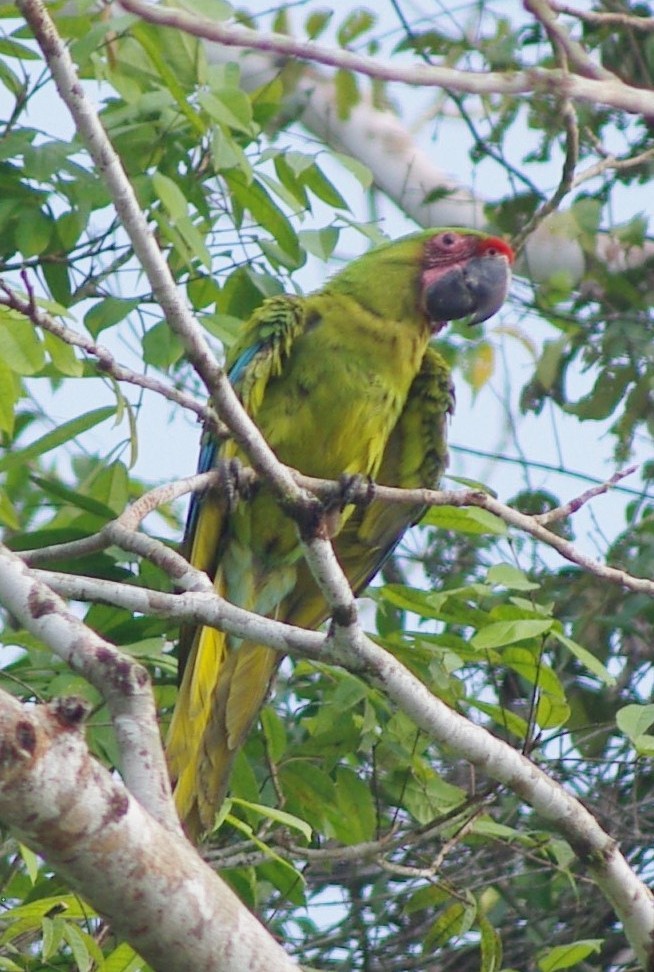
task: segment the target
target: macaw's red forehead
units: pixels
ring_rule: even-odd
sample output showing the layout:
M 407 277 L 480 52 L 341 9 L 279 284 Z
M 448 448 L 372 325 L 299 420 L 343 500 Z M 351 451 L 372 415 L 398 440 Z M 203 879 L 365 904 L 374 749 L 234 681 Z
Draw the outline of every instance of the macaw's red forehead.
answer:
M 452 230 L 446 230 L 429 238 L 425 243 L 423 257 L 423 264 L 425 268 L 434 267 L 444 264 L 448 265 L 477 256 L 505 256 L 510 264 L 514 263 L 515 256 L 509 244 L 500 238 L 491 236 L 484 236 Z

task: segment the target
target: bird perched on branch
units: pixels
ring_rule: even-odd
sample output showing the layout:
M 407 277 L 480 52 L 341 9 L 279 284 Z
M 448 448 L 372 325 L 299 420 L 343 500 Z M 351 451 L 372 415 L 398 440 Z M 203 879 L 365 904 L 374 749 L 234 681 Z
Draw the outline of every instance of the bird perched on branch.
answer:
M 499 309 L 507 294 L 514 252 L 503 240 L 464 228 L 430 229 L 384 245 L 351 262 L 318 291 L 306 296 L 271 297 L 254 313 L 228 358 L 229 376 L 245 407 L 281 461 L 309 476 L 327 479 L 358 475 L 401 487 L 435 487 L 446 464 L 446 422 L 453 405 L 448 366 L 429 342 L 446 321 L 468 317 L 471 324 L 486 320 Z M 267 647 L 239 639 L 206 626 L 182 635 L 180 690 L 166 745 L 179 813 L 194 836 L 210 828 L 226 792 L 232 763 L 267 695 L 282 656 Z M 326 619 L 329 611 L 302 557 L 296 524 L 281 508 L 265 484 L 251 498 L 234 505 L 216 490 L 192 501 L 185 539 L 186 554 L 194 566 L 208 573 L 221 596 L 243 608 L 293 624 L 314 627 Z M 356 594 L 362 590 L 422 510 L 374 501 L 362 510 L 349 505 L 329 520 L 336 553 Z M 200 459 L 201 472 L 235 458 L 248 462 L 233 440 L 220 445 L 209 438 L 204 443 Z

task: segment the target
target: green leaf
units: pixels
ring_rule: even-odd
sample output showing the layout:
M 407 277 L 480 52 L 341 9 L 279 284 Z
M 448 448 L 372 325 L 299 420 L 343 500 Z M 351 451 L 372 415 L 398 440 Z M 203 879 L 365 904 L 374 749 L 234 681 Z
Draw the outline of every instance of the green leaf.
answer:
M 16 100 L 24 95 L 24 86 L 22 81 L 6 62 L 0 59 L 0 81 Z
M 474 396 L 489 382 L 495 371 L 495 353 L 493 345 L 487 341 L 480 341 L 466 351 L 462 358 L 461 364 L 464 377 L 471 388 Z
M 277 763 L 283 756 L 286 750 L 287 744 L 287 736 L 284 723 L 277 714 L 270 706 L 265 706 L 260 715 L 260 719 L 265 737 L 269 757 L 273 763 Z
M 69 272 L 67 264 L 58 262 L 48 262 L 43 263 L 41 268 L 45 279 L 53 299 L 65 307 L 69 305 L 72 296 Z
M 62 424 L 52 431 L 47 433 L 23 449 L 15 450 L 0 457 L 0 471 L 24 465 L 73 439 L 111 417 L 115 415 L 115 407 L 107 406 L 92 411 Z
M 565 702 L 565 693 L 558 677 L 551 667 L 546 664 L 540 656 L 540 652 L 523 646 L 515 645 L 504 649 L 501 656 L 502 662 L 539 688 L 543 693 L 549 693 L 553 700 Z
M 349 209 L 348 205 L 345 199 L 317 165 L 313 164 L 302 172 L 302 182 L 310 191 L 329 206 L 336 208 Z
M 429 509 L 421 521 L 424 524 L 457 532 L 481 535 L 488 534 L 498 536 L 504 536 L 507 532 L 507 527 L 503 520 L 486 510 L 473 507 L 455 507 L 445 505 Z
M 34 852 L 24 844 L 19 844 L 19 849 L 21 857 L 25 865 L 26 871 L 33 886 L 36 882 L 39 869 L 38 858 Z
M 335 827 L 335 836 L 348 846 L 370 840 L 374 837 L 376 825 L 376 811 L 370 785 L 361 779 L 349 767 L 339 766 L 336 775 L 336 807 L 330 817 Z
M 309 252 L 325 261 L 331 256 L 338 242 L 340 234 L 338 230 L 331 227 L 326 228 L 318 231 L 312 230 L 301 230 L 298 235 L 302 246 Z
M 48 332 L 43 332 L 43 339 L 44 346 L 53 364 L 58 372 L 67 377 L 81 377 L 84 371 L 84 365 L 82 361 L 77 358 L 73 347 L 63 340 L 55 335 Z
M 616 722 L 618 727 L 627 737 L 633 741 L 646 732 L 654 722 L 654 704 L 630 704 L 618 710 L 616 714 Z
M 241 173 L 235 170 L 224 174 L 235 201 L 245 210 L 249 211 L 255 222 L 272 234 L 279 246 L 294 259 L 298 259 L 300 254 L 299 240 L 288 219 L 272 200 L 267 192 L 257 180 L 253 180 L 250 184 L 246 183 Z
M 246 93 L 237 88 L 225 88 L 219 89 L 213 88 L 211 92 L 201 92 L 198 97 L 198 102 L 211 118 L 226 128 L 250 134 L 254 132 L 252 109 L 252 104 Z
M 487 579 L 490 584 L 504 587 L 510 590 L 514 590 L 531 591 L 540 589 L 540 585 L 530 581 L 525 573 L 512 565 L 506 564 L 498 564 L 493 566 L 488 570 Z
M 500 935 L 493 925 L 483 914 L 479 919 L 481 962 L 479 972 L 499 972 L 502 964 L 502 944 Z
M 371 170 L 359 160 L 347 155 L 333 151 L 333 157 L 348 171 L 357 179 L 363 189 L 367 191 L 373 185 L 373 178 Z
M 542 729 L 552 729 L 566 724 L 570 716 L 571 711 L 569 705 L 562 699 L 554 697 L 548 693 L 542 692 L 539 695 L 535 715 L 535 719 L 538 726 Z
M 567 648 L 580 663 L 592 673 L 602 680 L 606 685 L 613 686 L 616 684 L 616 679 L 612 676 L 604 665 L 588 650 L 553 627 L 549 634 Z
M 113 297 L 107 297 L 92 307 L 86 314 L 84 318 L 85 326 L 94 338 L 102 331 L 115 325 L 126 318 L 129 314 L 139 306 L 141 300 L 135 299 L 125 299 Z
M 101 972 L 140 972 L 146 967 L 146 963 L 136 954 L 131 946 L 126 943 L 122 943 L 105 958 Z
M 11 57 L 26 61 L 40 60 L 40 55 L 36 52 L 25 45 L 21 44 L 9 37 L 2 37 L 0 40 L 0 55 Z
M 64 919 L 58 915 L 53 918 L 43 917 L 41 922 L 42 936 L 41 956 L 44 961 L 48 961 L 58 950 L 63 940 L 66 923 Z
M 64 936 L 70 948 L 79 972 L 90 972 L 92 961 L 91 955 L 85 937 L 75 925 L 66 922 L 64 930 Z
M 182 219 L 188 215 L 189 205 L 185 196 L 177 184 L 172 179 L 160 172 L 154 172 L 152 176 L 153 185 L 157 194 L 171 217 L 175 221 Z
M 542 972 L 557 972 L 561 970 L 570 968 L 584 961 L 589 955 L 599 952 L 603 944 L 603 939 L 589 939 L 578 941 L 569 945 L 556 946 L 546 950 L 538 959 L 538 969 Z
M 0 431 L 12 436 L 14 430 L 15 406 L 20 397 L 21 391 L 20 382 L 16 374 L 0 358 Z
M 305 22 L 305 31 L 309 39 L 314 40 L 327 28 L 334 14 L 334 10 L 326 10 L 325 9 L 315 11 L 308 15 Z
M 231 800 L 232 805 L 241 806 L 263 817 L 274 821 L 286 827 L 299 831 L 306 839 L 309 843 L 311 839 L 313 831 L 309 824 L 305 821 L 291 814 L 276 808 L 254 803 L 238 798 L 232 797 Z
M 48 495 L 53 497 L 57 500 L 99 517 L 104 520 L 114 519 L 115 512 L 111 507 L 93 498 L 66 486 L 61 482 L 54 479 L 50 480 L 33 474 L 30 479 Z
M 129 479 L 126 467 L 121 461 L 117 460 L 107 465 L 99 465 L 82 485 L 82 489 L 93 498 L 106 505 L 116 515 L 122 513 L 128 501 L 129 493 Z
M 468 706 L 474 708 L 491 716 L 497 725 L 513 733 L 518 739 L 523 740 L 527 737 L 528 729 L 528 724 L 524 719 L 509 709 L 495 704 L 483 702 L 474 698 L 467 698 L 466 703 Z
M 169 31 L 141 21 L 132 24 L 131 32 L 146 53 L 160 77 L 166 90 L 175 101 L 178 107 L 194 131 L 201 136 L 205 134 L 205 126 L 189 102 L 187 86 L 197 82 L 197 73 L 198 43 L 196 39 L 181 32 Z
M 78 896 L 70 894 L 44 897 L 16 907 L 8 909 L 3 912 L 3 922 L 11 919 L 11 925 L 4 928 L 0 937 L 0 944 L 4 944 L 23 932 L 23 930 L 40 928 L 42 918 L 50 913 L 56 914 L 65 912 L 67 918 L 88 920 L 96 915 L 93 909 L 84 902 Z M 15 930 L 18 925 L 23 926 L 20 931 Z
M 227 170 L 240 170 L 246 183 L 250 184 L 253 178 L 252 167 L 247 156 L 241 147 L 233 138 L 220 127 L 215 127 L 211 135 L 210 149 L 213 166 L 218 173 Z
M 575 403 L 567 403 L 564 410 L 575 415 L 580 419 L 601 420 L 609 417 L 624 400 L 627 388 L 636 376 L 633 365 L 625 365 L 617 367 L 602 369 L 591 392 L 580 399 Z
M 336 98 L 336 106 L 338 118 L 342 120 L 347 120 L 351 114 L 352 108 L 358 104 L 361 99 L 358 88 L 356 75 L 352 72 L 341 68 L 336 71 L 334 77 L 334 82 Z
M 223 819 L 223 808 L 221 808 L 220 820 L 224 819 L 235 829 L 239 831 L 261 851 L 268 857 L 282 867 L 283 870 L 289 872 L 293 883 L 296 881 L 304 882 L 302 875 L 296 870 L 294 866 L 287 861 L 256 835 L 252 827 L 244 821 L 234 815 L 230 811 L 233 800 L 229 797 L 225 802 L 227 809 L 226 814 Z M 270 809 L 263 807 L 264 810 Z
M 2 523 L 13 531 L 18 531 L 20 528 L 20 522 L 15 508 L 5 490 L 0 487 L 0 523 Z
M 450 899 L 451 893 L 444 887 L 437 884 L 428 884 L 412 892 L 408 900 L 404 905 L 402 910 L 404 914 L 410 915 L 422 910 L 428 909 L 432 911 L 439 906 Z
M 479 649 L 496 648 L 504 647 L 518 642 L 541 637 L 552 629 L 553 620 L 515 620 L 507 621 L 492 622 L 482 629 L 475 633 L 471 640 L 474 646 Z
M 447 474 L 444 478 L 450 481 L 462 486 L 467 489 L 478 491 L 485 493 L 494 498 L 497 498 L 498 494 L 488 485 L 478 480 L 472 479 L 467 477 L 457 476 Z M 458 447 L 454 447 L 455 451 Z
M 368 10 L 364 8 L 355 8 L 346 18 L 337 31 L 337 38 L 339 45 L 344 47 L 350 44 L 364 33 L 368 32 L 375 24 L 376 20 L 375 16 Z
M 444 592 L 431 592 L 405 586 L 389 584 L 380 589 L 379 596 L 389 603 L 400 609 L 413 612 L 424 618 L 437 618 L 441 616 L 442 609 L 448 598 L 448 594 Z
M 54 227 L 54 221 L 42 211 L 37 209 L 31 209 L 18 224 L 15 235 L 16 243 L 23 257 L 28 258 L 39 255 L 45 251 L 51 239 Z
M 24 972 L 25 967 L 24 964 L 18 965 L 10 959 L 0 956 L 0 968 L 1 972 Z
M 444 946 L 454 938 L 458 938 L 467 933 L 473 925 L 476 916 L 477 908 L 474 902 L 465 904 L 457 901 L 444 909 L 426 932 L 424 943 L 424 952 L 428 953 Z
M 33 325 L 23 316 L 14 311 L 0 306 L 0 360 L 10 369 L 19 375 L 34 375 L 42 369 L 45 363 L 45 354 L 43 346 Z
M 166 320 L 162 320 L 156 324 L 146 332 L 142 339 L 144 362 L 166 371 L 181 358 L 184 352 L 184 348 L 176 334 L 172 331 Z

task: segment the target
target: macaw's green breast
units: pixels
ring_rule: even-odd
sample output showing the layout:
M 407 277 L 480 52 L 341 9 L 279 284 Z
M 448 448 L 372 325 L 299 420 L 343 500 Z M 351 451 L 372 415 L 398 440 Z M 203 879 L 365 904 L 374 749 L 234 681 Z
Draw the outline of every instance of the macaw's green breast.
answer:
M 304 330 L 296 339 L 280 375 L 270 380 L 256 420 L 280 460 L 311 476 L 335 478 L 344 473 L 375 476 L 388 437 L 402 408 L 412 381 L 418 371 L 429 337 L 428 324 L 418 312 L 413 319 L 389 320 L 363 309 L 352 297 L 334 294 L 317 294 L 306 298 L 306 322 Z
M 418 311 L 412 319 L 388 320 L 361 307 L 351 296 L 317 294 L 306 298 L 306 325 L 295 341 L 280 373 L 269 380 L 255 420 L 280 460 L 307 475 L 335 480 L 343 473 L 375 477 L 379 468 L 384 447 L 402 409 L 413 380 L 420 366 L 430 336 L 427 322 Z M 298 556 L 296 530 L 265 489 L 243 511 L 243 522 L 233 524 L 243 541 L 256 549 L 258 562 L 271 565 Z

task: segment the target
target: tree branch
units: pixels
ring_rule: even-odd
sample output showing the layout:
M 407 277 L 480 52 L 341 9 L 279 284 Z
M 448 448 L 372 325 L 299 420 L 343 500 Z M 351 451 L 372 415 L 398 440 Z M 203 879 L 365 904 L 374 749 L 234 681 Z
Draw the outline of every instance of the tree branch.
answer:
M 233 388 L 215 359 L 202 331 L 176 287 L 174 279 L 143 214 L 131 184 L 97 114 L 86 96 L 69 53 L 41 0 L 17 0 L 17 5 L 32 30 L 51 72 L 59 93 L 73 119 L 80 138 L 86 147 L 108 192 L 137 257 L 148 279 L 153 295 L 162 308 L 169 325 L 180 339 L 191 363 L 204 382 L 222 419 L 250 458 L 257 471 L 265 475 L 275 491 L 286 500 L 300 504 L 310 502 L 310 498 L 302 494 L 291 477 L 279 463 L 254 423 L 243 409 Z
M 229 888 L 196 853 L 182 835 L 160 825 L 113 776 L 90 756 L 79 727 L 84 707 L 67 700 L 27 709 L 6 693 L 0 691 L 0 816 L 24 843 L 46 859 L 66 881 L 109 921 L 114 932 L 129 942 L 157 972 L 244 972 L 294 972 L 296 965 Z
M 630 86 L 608 72 L 601 80 L 568 73 L 559 69 L 532 68 L 514 72 L 470 72 L 446 67 L 417 65 L 393 65 L 344 50 L 324 47 L 309 41 L 301 41 L 290 36 L 271 32 L 263 34 L 245 27 L 228 25 L 179 10 L 153 5 L 142 0 L 120 0 L 121 6 L 149 22 L 178 29 L 195 36 L 227 46 L 257 50 L 352 71 L 378 80 L 395 81 L 414 86 L 448 88 L 455 91 L 486 95 L 553 94 L 574 100 L 608 105 L 628 112 L 654 115 L 654 92 Z
M 118 381 L 122 381 L 153 392 L 170 401 L 194 413 L 219 435 L 226 435 L 226 429 L 218 422 L 211 408 L 205 404 L 200 403 L 192 396 L 159 379 L 137 373 L 118 362 L 107 348 L 95 342 L 91 338 L 56 320 L 49 314 L 37 306 L 33 291 L 27 274 L 24 270 L 21 275 L 27 291 L 26 297 L 16 291 L 0 280 L 0 290 L 5 295 L 0 297 L 0 304 L 21 313 L 36 326 L 56 336 L 71 346 L 81 349 L 88 355 L 97 359 L 97 364 L 100 371 L 109 374 Z
M 172 801 L 167 769 L 162 749 L 155 707 L 149 678 L 145 668 L 101 638 L 72 614 L 59 597 L 30 571 L 19 557 L 0 544 L 0 600 L 14 617 L 100 692 L 107 702 L 121 758 L 121 771 L 129 789 L 147 810 L 170 831 L 180 833 L 181 829 Z
M 550 6 L 554 11 L 572 16 L 578 19 L 595 25 L 640 30 L 644 32 L 654 32 L 654 17 L 640 16 L 627 13 L 586 11 L 580 10 L 566 3 L 558 2 L 558 0 L 550 0 Z
M 243 86 L 252 90 L 279 74 L 279 64 L 274 55 L 287 51 L 291 58 L 307 56 L 307 63 L 289 99 L 289 110 L 294 111 L 304 127 L 335 150 L 348 153 L 370 168 L 376 186 L 421 226 L 457 225 L 483 229 L 485 225 L 484 200 L 434 165 L 434 154 L 418 147 L 411 132 L 391 110 L 379 110 L 365 93 L 344 118 L 338 109 L 334 82 L 310 67 L 316 45 L 304 45 L 285 35 L 272 35 L 274 43 L 267 43 L 271 35 L 210 23 L 211 31 L 229 32 L 236 30 L 248 54 L 239 59 Z M 546 219 L 527 242 L 528 259 L 524 265 L 534 283 L 545 281 L 558 272 L 565 272 L 576 284 L 584 277 L 586 256 L 578 240 L 562 233 L 560 225 Z M 472 93 L 483 93 L 476 86 L 481 79 L 510 79 L 513 84 L 517 75 L 452 71 L 438 67 L 420 68 L 419 81 L 412 68 L 404 69 L 410 75 L 406 83 L 422 84 L 423 72 L 446 72 L 432 75 L 432 81 L 455 91 L 465 89 L 452 83 L 453 77 L 467 77 Z M 621 270 L 626 260 L 627 247 L 609 233 L 597 233 L 594 256 L 612 272 Z M 185 18 L 179 23 L 183 30 L 191 16 L 167 7 L 155 7 L 140 0 L 130 0 L 133 10 L 145 19 L 176 26 L 178 17 Z M 555 73 L 542 69 L 539 74 L 545 91 L 559 97 L 575 100 L 567 80 L 575 77 L 560 69 Z M 223 63 L 233 57 L 222 34 L 206 41 L 207 56 L 210 63 Z M 629 266 L 639 265 L 654 256 L 654 244 L 647 239 L 642 245 L 628 248 Z M 349 52 L 319 48 L 326 54 L 323 63 L 358 69 Z M 614 82 L 582 79 L 578 81 L 606 87 L 583 89 L 591 102 L 611 92 Z M 648 94 L 647 103 L 633 109 L 653 113 L 654 93 L 630 87 L 617 80 L 618 89 Z M 209 23 L 193 16 L 193 30 Z M 529 82 L 523 93 L 531 93 L 531 72 L 522 72 Z M 616 167 L 625 168 L 636 162 L 623 158 Z M 364 58 L 362 62 L 376 68 L 377 61 Z M 435 189 L 443 190 L 435 199 L 431 197 Z M 384 68 L 388 75 L 393 73 L 387 63 Z M 398 75 L 387 80 L 404 80 Z

